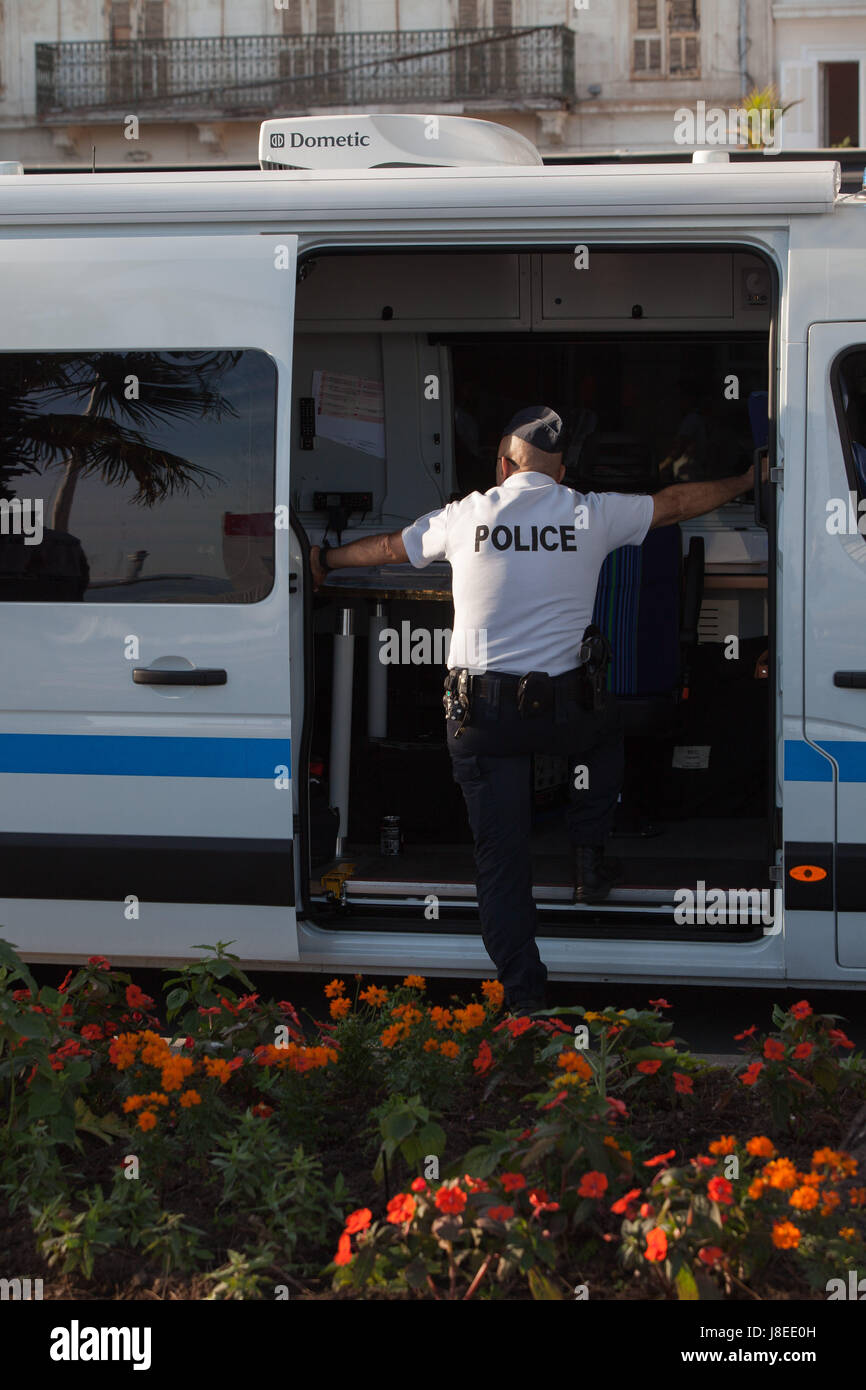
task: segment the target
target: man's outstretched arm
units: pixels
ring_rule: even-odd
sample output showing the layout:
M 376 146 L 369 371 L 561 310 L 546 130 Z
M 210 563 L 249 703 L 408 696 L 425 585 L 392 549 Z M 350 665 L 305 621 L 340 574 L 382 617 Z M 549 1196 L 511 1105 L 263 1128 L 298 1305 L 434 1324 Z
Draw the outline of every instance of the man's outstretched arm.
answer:
M 311 546 L 310 561 L 315 589 L 325 581 L 326 573 L 333 569 L 348 567 L 373 567 L 389 564 L 408 563 L 409 559 L 402 536 L 402 530 L 391 533 L 382 533 L 372 536 L 360 538 L 345 545 L 328 548 L 328 571 L 324 570 L 319 561 L 320 546 Z
M 750 489 L 754 482 L 754 467 L 744 473 L 714 481 L 674 484 L 656 493 L 653 498 L 654 508 L 650 529 L 687 520 L 713 510 Z

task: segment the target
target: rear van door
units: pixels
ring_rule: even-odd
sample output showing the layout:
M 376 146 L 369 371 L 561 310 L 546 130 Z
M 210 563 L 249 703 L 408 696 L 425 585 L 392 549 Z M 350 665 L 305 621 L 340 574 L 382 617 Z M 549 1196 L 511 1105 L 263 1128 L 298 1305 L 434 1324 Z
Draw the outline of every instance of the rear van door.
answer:
M 74 960 L 101 953 L 117 961 L 155 961 L 194 956 L 194 945 L 224 940 L 247 962 L 296 960 L 289 643 L 289 413 L 297 238 L 284 235 L 180 233 L 138 226 L 125 230 L 5 229 L 0 237 L 0 588 L 3 659 L 0 674 L 0 933 L 31 958 Z

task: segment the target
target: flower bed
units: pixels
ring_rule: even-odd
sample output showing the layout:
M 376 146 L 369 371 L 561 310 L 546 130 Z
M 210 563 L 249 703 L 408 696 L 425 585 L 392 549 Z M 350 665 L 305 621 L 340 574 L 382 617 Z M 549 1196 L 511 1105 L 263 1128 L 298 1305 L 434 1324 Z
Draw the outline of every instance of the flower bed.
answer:
M 771 1033 L 740 1033 L 744 1062 L 734 1070 L 707 1067 L 674 1034 L 666 999 L 651 999 L 644 1009 L 563 1009 L 534 1018 L 503 1016 L 501 986 L 485 980 L 476 998 L 432 1005 L 423 978 L 411 975 L 395 986 L 336 978 L 325 985 L 322 1018 L 302 1021 L 291 1002 L 262 1000 L 223 943 L 167 982 L 159 1006 L 124 973 L 97 956 L 54 989 L 38 988 L 11 946 L 0 941 L 0 1073 L 6 1130 L 0 1176 L 8 1252 L 23 1268 L 44 1275 L 46 1297 L 128 1297 L 147 1290 L 182 1297 L 241 1298 L 289 1297 L 475 1299 L 826 1297 L 827 1282 L 863 1264 L 866 1187 L 843 1137 L 866 1096 L 866 1067 L 835 1017 L 816 1015 L 806 1000 L 773 1011 Z

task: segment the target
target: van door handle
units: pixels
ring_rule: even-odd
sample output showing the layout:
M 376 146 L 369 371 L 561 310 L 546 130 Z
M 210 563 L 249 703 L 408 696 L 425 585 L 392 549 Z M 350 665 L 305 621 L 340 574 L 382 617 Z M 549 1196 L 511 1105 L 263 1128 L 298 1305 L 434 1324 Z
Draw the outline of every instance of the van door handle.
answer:
M 834 673 L 833 680 L 834 686 L 845 688 L 866 689 L 866 671 L 838 671 Z
M 208 668 L 181 670 L 141 668 L 134 668 L 132 674 L 133 682 L 137 684 L 152 685 L 196 685 L 200 686 L 223 685 L 227 684 L 227 673 L 224 669 Z

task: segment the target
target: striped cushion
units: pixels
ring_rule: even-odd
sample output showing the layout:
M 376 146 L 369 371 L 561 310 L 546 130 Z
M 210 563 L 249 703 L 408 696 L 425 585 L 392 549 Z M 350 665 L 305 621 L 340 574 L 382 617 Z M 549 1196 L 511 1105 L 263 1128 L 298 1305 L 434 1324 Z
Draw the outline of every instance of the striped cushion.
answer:
M 672 693 L 678 685 L 680 670 L 679 636 L 680 624 L 680 582 L 682 559 L 682 543 L 679 527 L 669 526 L 650 531 L 642 546 L 626 546 L 610 553 L 602 566 L 592 619 L 611 641 L 612 657 L 607 677 L 608 689 L 617 696 L 644 696 Z

